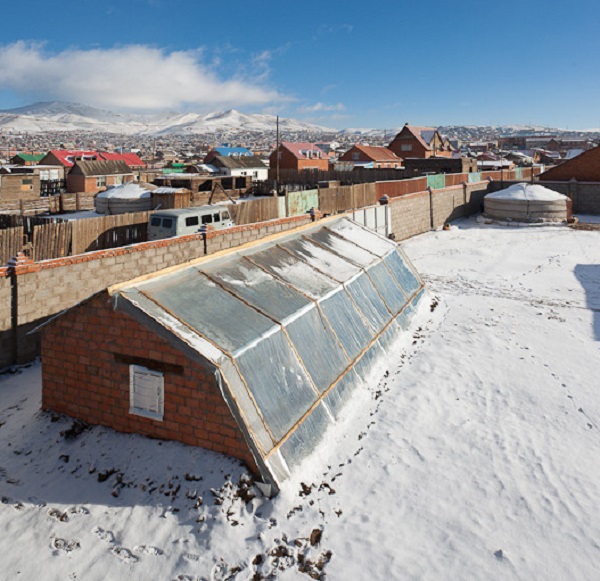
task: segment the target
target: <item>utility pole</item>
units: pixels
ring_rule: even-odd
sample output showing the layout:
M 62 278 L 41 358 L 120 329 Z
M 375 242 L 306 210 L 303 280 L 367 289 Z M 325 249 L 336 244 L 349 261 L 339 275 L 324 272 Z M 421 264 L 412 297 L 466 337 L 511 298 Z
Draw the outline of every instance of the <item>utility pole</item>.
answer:
M 280 144 L 279 121 L 279 115 L 276 118 L 276 173 L 275 196 L 278 196 L 279 191 L 280 171 Z

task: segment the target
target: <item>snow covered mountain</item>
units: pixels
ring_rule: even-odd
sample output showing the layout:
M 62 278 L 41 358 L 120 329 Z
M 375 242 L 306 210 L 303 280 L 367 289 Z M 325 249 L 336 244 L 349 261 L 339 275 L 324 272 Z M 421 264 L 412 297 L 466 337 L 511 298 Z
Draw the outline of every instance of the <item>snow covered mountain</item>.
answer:
M 75 103 L 55 102 L 42 102 L 28 106 L 7 110 L 0 110 L 0 128 L 6 131 L 21 132 L 75 131 L 109 132 L 107 133 L 158 135 L 171 134 L 255 131 L 260 132 L 275 131 L 276 117 L 272 115 L 256 114 L 245 114 L 234 109 L 202 115 L 197 113 L 179 113 L 175 112 L 149 115 L 115 113 Z M 291 132 L 336 132 L 336 130 L 292 119 L 281 118 L 280 123 L 281 130 Z

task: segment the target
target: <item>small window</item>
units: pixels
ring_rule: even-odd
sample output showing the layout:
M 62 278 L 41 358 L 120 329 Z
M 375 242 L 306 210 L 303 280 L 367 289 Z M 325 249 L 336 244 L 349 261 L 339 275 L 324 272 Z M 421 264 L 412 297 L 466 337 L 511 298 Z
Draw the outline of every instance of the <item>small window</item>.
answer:
M 192 217 L 187 217 L 185 220 L 186 227 L 190 227 L 199 225 L 199 220 L 198 216 L 190 216 Z
M 215 222 L 219 222 L 221 218 L 219 213 L 215 213 L 213 216 L 213 221 Z
M 106 186 L 106 176 L 98 176 L 96 179 L 96 185 L 97 187 L 101 187 Z
M 412 144 L 402 144 L 401 147 L 401 151 L 412 151 Z
M 33 183 L 33 179 L 27 178 L 23 178 L 22 180 L 22 184 L 25 185 L 32 185 Z
M 171 229 L 173 225 L 173 221 L 172 218 L 163 218 L 162 223 L 162 227 L 165 228 Z
M 358 161 L 360 157 L 359 153 L 356 152 L 352 154 L 352 156 L 353 160 Z
M 130 406 L 129 413 L 153 419 L 162 421 L 164 414 L 164 377 L 163 373 L 140 366 L 136 365 L 130 365 Z
M 156 227 L 160 227 L 161 223 L 161 218 L 159 217 L 155 217 L 151 218 L 151 226 Z
M 228 211 L 225 211 L 221 213 L 221 218 L 223 221 L 227 221 L 230 220 L 230 215 Z
M 209 214 L 201 216 L 202 224 L 208 224 L 212 223 L 213 219 L 212 215 Z

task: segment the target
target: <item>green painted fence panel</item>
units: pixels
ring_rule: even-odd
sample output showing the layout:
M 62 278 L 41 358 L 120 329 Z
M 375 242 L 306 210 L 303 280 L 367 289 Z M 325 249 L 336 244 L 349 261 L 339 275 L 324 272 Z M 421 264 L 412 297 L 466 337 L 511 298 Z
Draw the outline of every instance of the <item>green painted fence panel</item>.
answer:
M 284 196 L 280 196 L 277 198 L 278 202 L 278 217 L 281 218 L 286 217 L 286 199 Z
M 433 175 L 427 175 L 427 187 L 434 189 L 440 189 L 445 188 L 446 183 L 445 182 L 445 174 L 437 174 Z
M 304 214 L 312 208 L 319 209 L 319 197 L 317 188 L 312 190 L 308 190 L 293 192 L 288 192 L 287 197 L 287 216 L 294 216 Z
M 474 172 L 468 174 L 468 181 L 469 183 L 473 183 L 480 182 L 482 179 L 481 172 Z
M 522 167 L 516 167 L 514 171 L 515 171 L 515 179 L 518 180 L 522 180 L 523 178 L 523 171 Z

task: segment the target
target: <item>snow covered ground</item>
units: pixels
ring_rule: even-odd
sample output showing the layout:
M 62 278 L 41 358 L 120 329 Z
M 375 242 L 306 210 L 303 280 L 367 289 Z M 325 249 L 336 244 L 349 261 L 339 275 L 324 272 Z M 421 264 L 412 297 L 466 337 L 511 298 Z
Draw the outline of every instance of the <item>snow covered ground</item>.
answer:
M 387 374 L 348 412 L 353 419 L 328 438 L 318 462 L 294 477 L 274 500 L 263 499 L 238 461 L 199 449 L 74 424 L 70 419 L 40 412 L 40 368 L 37 364 L 0 377 L 0 577 L 8 579 L 179 579 L 264 579 L 271 575 L 283 579 L 596 579 L 600 568 L 600 402 L 600 232 L 557 227 L 515 228 L 479 224 L 473 219 L 456 222 L 449 231 L 432 232 L 402 243 L 430 288 L 411 334 L 390 353 Z

